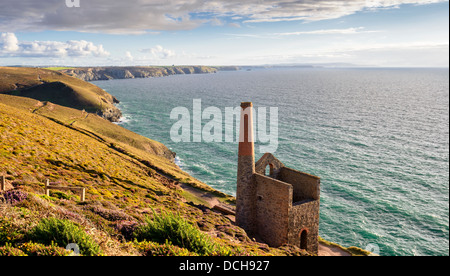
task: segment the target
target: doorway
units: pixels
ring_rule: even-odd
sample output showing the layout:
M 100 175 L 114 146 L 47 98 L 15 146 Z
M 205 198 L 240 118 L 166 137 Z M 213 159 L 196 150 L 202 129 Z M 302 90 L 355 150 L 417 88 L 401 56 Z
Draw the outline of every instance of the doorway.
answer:
M 308 230 L 306 229 L 302 229 L 300 233 L 300 249 L 307 250 L 308 248 Z

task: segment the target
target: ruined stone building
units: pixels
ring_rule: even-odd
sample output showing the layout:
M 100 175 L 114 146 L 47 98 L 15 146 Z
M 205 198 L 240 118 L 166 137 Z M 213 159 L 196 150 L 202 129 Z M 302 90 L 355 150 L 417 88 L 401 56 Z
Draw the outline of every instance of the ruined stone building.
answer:
M 272 247 L 276 247 L 286 244 L 293 244 L 313 254 L 318 254 L 319 211 L 320 195 L 320 178 L 312 175 L 289 168 L 284 165 L 270 153 L 264 154 L 260 160 L 255 163 L 253 132 L 252 103 L 241 103 L 240 137 L 238 157 L 236 221 L 237 225 L 241 227 L 251 236 L 258 237 Z

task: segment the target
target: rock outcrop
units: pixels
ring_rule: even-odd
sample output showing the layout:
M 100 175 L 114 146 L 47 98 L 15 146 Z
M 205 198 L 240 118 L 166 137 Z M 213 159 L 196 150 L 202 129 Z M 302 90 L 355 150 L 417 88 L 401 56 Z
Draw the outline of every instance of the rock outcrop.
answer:
M 160 77 L 181 74 L 197 74 L 216 73 L 219 69 L 215 67 L 201 66 L 177 66 L 155 67 L 149 67 L 138 66 L 134 67 L 89 67 L 65 69 L 60 71 L 61 72 L 85 81 L 105 80 L 116 79 L 128 79 L 139 78 Z

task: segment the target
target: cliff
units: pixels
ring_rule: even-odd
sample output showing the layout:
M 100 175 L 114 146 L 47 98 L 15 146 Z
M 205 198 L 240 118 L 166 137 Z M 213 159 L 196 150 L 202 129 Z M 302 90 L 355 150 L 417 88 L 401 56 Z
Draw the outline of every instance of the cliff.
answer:
M 0 191 L 0 256 L 17 255 L 67 255 L 67 234 L 78 245 L 82 255 L 301 255 L 302 251 L 292 247 L 275 248 L 253 241 L 223 213 L 215 211 L 210 203 L 220 203 L 233 202 L 234 198 L 215 190 L 183 171 L 173 163 L 173 153 L 162 144 L 136 134 L 108 121 L 95 114 L 45 101 L 13 95 L 0 94 L 0 175 L 5 177 L 5 190 Z M 20 78 L 18 71 L 3 69 L 2 74 L 2 91 L 16 91 L 24 95 L 35 95 L 50 90 L 58 91 L 62 94 L 70 94 L 63 81 L 51 82 L 46 86 L 28 70 L 22 70 L 23 74 Z M 85 201 L 69 190 L 61 191 L 52 190 L 47 196 L 43 187 L 47 179 L 55 186 L 85 188 Z M 22 88 L 43 90 L 23 93 Z M 38 70 L 41 77 L 48 72 Z M 170 229 L 178 229 L 176 233 L 170 233 Z M 152 228 L 157 223 L 161 228 Z
M 0 94 L 6 94 L 31 98 L 41 101 L 47 101 L 56 104 L 96 114 L 110 121 L 115 122 L 119 121 L 122 115 L 121 111 L 114 105 L 119 101 L 99 87 L 78 79 L 56 71 L 37 68 L 26 68 L 0 67 Z
M 13 95 L 0 94 L 0 175 L 5 177 L 5 191 L 0 191 L 0 256 L 43 255 L 58 256 L 72 253 L 65 249 L 68 243 L 67 237 L 71 237 L 70 242 L 78 245 L 82 255 L 138 255 L 142 256 L 237 255 L 307 255 L 308 253 L 292 246 L 273 248 L 249 238 L 244 230 L 234 224 L 234 217 L 218 211 L 214 204 L 232 205 L 235 199 L 212 188 L 183 171 L 172 162 L 174 154 L 162 144 L 127 130 L 95 114 L 45 101 Z M 5 91 L 16 91 L 24 87 L 33 88 L 33 84 L 43 90 L 42 84 L 24 71 L 22 78 L 4 70 L 1 75 L 0 87 Z M 46 179 L 56 186 L 84 188 L 86 192 L 86 200 L 82 201 L 78 195 L 70 191 L 52 191 L 47 195 L 44 189 Z M 55 83 L 49 88 L 64 94 L 71 92 L 61 83 Z M 36 70 L 42 75 L 48 72 Z M 7 83 L 7 78 L 16 82 Z
M 157 66 L 159 67 L 151 66 L 135 66 L 133 67 L 94 67 L 72 68 L 58 70 L 61 72 L 85 81 L 105 80 L 116 79 L 124 79 L 158 77 L 180 74 L 200 74 L 215 73 L 220 70 L 234 70 L 238 67 L 219 67 L 197 66 Z

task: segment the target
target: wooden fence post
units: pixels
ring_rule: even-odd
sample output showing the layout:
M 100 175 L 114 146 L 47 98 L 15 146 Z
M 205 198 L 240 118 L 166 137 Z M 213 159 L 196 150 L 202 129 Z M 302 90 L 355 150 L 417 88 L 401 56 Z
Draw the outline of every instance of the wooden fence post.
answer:
M 0 189 L 0 191 L 5 191 L 6 189 L 6 178 L 5 176 L 1 176 Z
M 45 191 L 47 196 L 50 196 L 50 190 L 49 188 L 50 182 L 48 178 L 46 181 L 45 187 Z
M 85 200 L 85 188 L 81 188 L 80 193 L 80 201 L 84 202 Z

